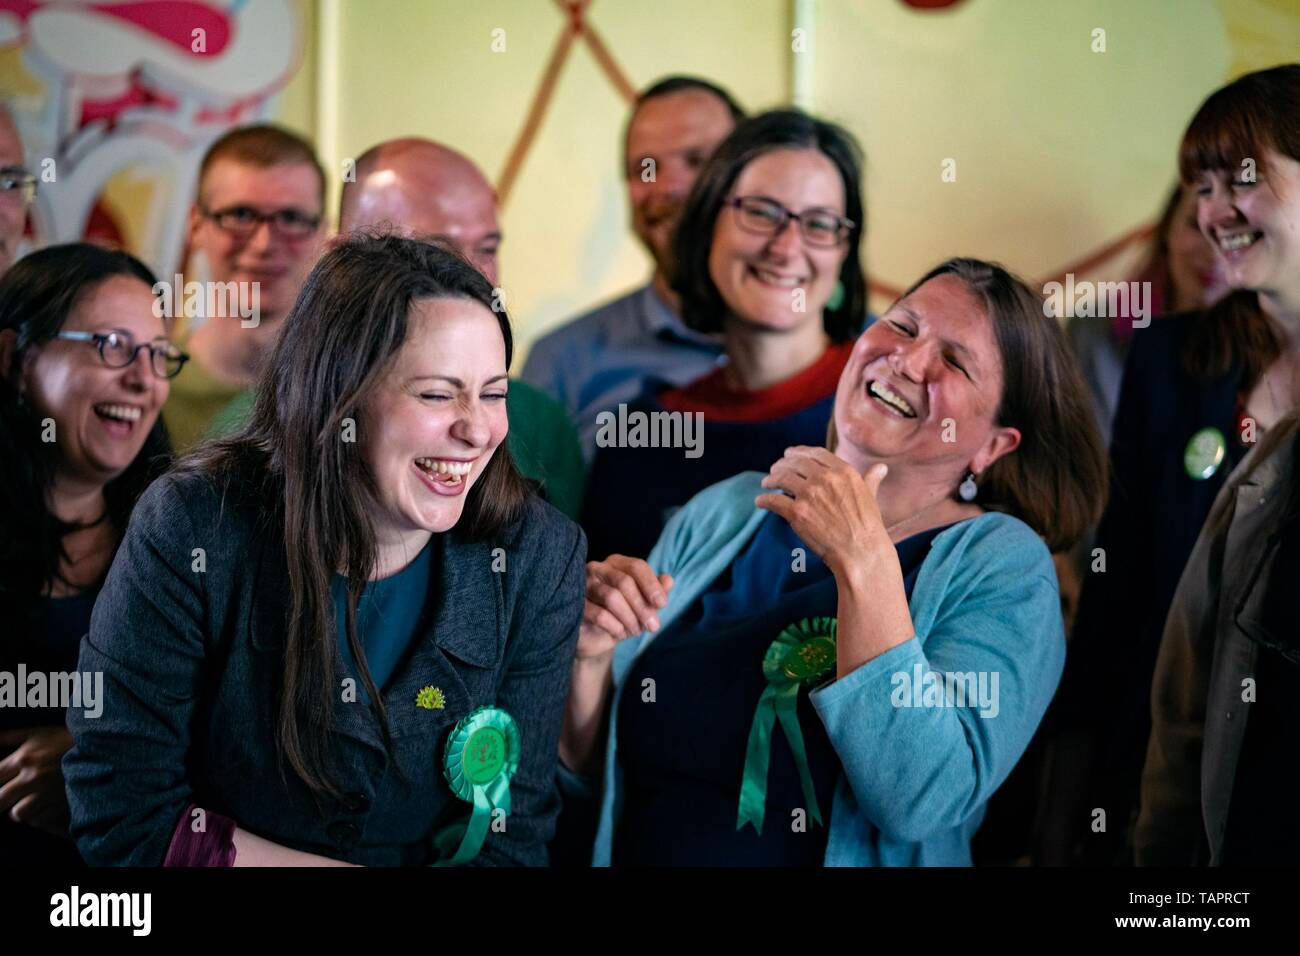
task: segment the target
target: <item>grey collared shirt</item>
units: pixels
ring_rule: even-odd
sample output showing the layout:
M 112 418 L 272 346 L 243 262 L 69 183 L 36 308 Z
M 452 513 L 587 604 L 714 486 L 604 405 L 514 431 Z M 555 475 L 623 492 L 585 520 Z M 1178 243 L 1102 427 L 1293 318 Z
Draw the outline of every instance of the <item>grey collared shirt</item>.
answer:
M 651 379 L 677 386 L 688 384 L 714 369 L 722 356 L 721 340 L 690 330 L 656 293 L 650 283 L 551 331 L 534 343 L 520 377 L 526 382 L 548 392 L 563 404 L 578 432 L 587 463 L 594 456 L 598 414 L 640 396 Z

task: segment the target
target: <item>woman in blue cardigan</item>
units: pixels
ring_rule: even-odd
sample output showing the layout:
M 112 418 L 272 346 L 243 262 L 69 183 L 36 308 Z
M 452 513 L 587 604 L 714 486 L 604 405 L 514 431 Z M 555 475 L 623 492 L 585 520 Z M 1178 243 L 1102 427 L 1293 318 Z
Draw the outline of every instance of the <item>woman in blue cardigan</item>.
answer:
M 867 865 L 970 864 L 969 844 L 989 799 L 1023 753 L 1055 690 L 1066 651 L 1050 549 L 1062 548 L 1095 519 L 1103 503 L 1106 464 L 1083 384 L 1061 331 L 1028 288 L 996 265 L 954 258 L 928 273 L 859 339 L 839 383 L 828 448 L 791 447 L 766 476 L 747 472 L 705 490 L 673 517 L 647 562 L 617 555 L 588 566 L 587 597 L 561 746 L 562 784 L 570 796 L 598 796 L 600 808 L 593 863 L 638 865 Z

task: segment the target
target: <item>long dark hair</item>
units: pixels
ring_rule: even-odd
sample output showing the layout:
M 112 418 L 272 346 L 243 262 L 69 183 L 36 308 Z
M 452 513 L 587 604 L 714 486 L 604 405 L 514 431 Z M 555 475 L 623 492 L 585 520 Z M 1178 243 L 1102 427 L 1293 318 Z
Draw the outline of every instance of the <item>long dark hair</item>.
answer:
M 62 521 L 49 508 L 49 498 L 58 466 L 58 443 L 41 441 L 41 418 L 20 392 L 24 360 L 30 349 L 52 340 L 81 301 L 107 279 L 118 276 L 137 279 L 152 289 L 156 280 L 148 268 L 130 254 L 84 243 L 72 243 L 45 248 L 17 261 L 0 279 L 0 329 L 15 336 L 8 369 L 0 369 L 0 490 L 4 504 L 0 511 L 0 620 L 16 623 L 18 635 L 29 635 L 35 625 L 41 598 L 60 579 L 60 564 L 66 560 L 64 537 L 86 526 Z M 152 479 L 164 470 L 170 458 L 169 442 L 160 415 L 132 463 L 104 486 L 107 518 L 119 543 L 137 499 Z
M 280 757 L 317 797 L 339 795 L 327 733 L 333 706 L 337 634 L 329 581 L 342 567 L 347 579 L 346 638 L 368 696 L 376 707 L 386 745 L 392 747 L 383 699 L 371 676 L 355 624 L 356 605 L 377 563 L 376 535 L 371 516 L 377 486 L 356 441 L 341 441 L 347 419 L 357 422 L 367 398 L 388 373 L 408 335 L 408 313 L 416 299 L 453 298 L 477 301 L 497 315 L 508 367 L 514 350 L 509 322 L 487 279 L 457 253 L 442 244 L 360 231 L 335 246 L 314 267 L 288 316 L 260 381 L 249 422 L 231 437 L 199 446 L 178 464 L 178 469 L 215 475 L 228 490 L 234 478 L 262 502 L 276 502 L 274 533 L 282 535 L 289 576 L 286 640 L 277 730 Z M 457 533 L 478 539 L 491 536 L 514 520 L 532 492 L 502 443 L 469 493 Z
M 1264 153 L 1268 148 L 1300 162 L 1300 64 L 1288 64 L 1244 75 L 1208 97 L 1190 123 L 1180 146 L 1179 169 L 1184 183 L 1192 183 L 1205 170 L 1240 170 L 1246 159 L 1253 160 L 1257 174 L 1267 174 Z M 1247 290 L 1236 290 L 1211 307 L 1190 330 L 1182 357 L 1185 370 L 1196 379 L 1210 381 L 1235 373 L 1243 389 L 1251 389 L 1283 349 L 1278 332 L 1260 307 L 1257 294 Z
M 744 167 L 761 156 L 776 149 L 817 149 L 835 165 L 843 182 L 846 217 L 854 223 L 847 239 L 847 253 L 838 275 L 845 295 L 836 309 L 825 308 L 823 318 L 825 331 L 833 342 L 849 341 L 861 331 L 866 309 L 866 281 L 859 252 L 865 227 L 861 185 L 862 152 L 853 137 L 841 127 L 794 109 L 768 111 L 741 122 L 715 151 L 696 180 L 684 208 L 675 233 L 675 271 L 672 288 L 680 294 L 683 319 L 690 327 L 703 332 L 721 332 L 726 306 L 709 272 L 709 257 L 716 221 L 731 189 Z

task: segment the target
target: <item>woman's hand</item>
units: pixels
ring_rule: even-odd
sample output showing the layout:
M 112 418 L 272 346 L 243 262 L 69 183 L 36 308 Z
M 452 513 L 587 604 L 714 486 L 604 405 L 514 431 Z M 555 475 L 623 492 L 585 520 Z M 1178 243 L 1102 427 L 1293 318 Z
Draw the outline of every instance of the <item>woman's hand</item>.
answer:
M 612 691 L 612 652 L 620 641 L 646 631 L 657 631 L 660 626 L 657 610 L 665 605 L 674 580 L 668 575 L 656 575 L 645 560 L 613 554 L 604 561 L 587 562 L 586 598 L 559 747 L 560 759 L 566 767 L 590 778 L 598 775 L 607 707 Z
M 888 470 L 884 464 L 876 464 L 862 477 L 849 464 L 823 448 L 799 446 L 788 449 L 763 480 L 761 485 L 776 492 L 759 495 L 754 504 L 783 517 L 803 541 L 819 555 L 838 579 L 875 570 L 881 560 L 897 563 L 897 553 L 882 519 L 876 500 L 877 491 Z
M 576 654 L 579 662 L 609 656 L 619 641 L 646 631 L 658 631 L 660 624 L 656 611 L 666 604 L 668 591 L 674 586 L 669 575 L 656 575 L 645 560 L 612 554 L 606 561 L 588 561 L 586 599 Z
M 64 726 L 43 726 L 0 732 L 0 749 L 16 748 L 0 761 L 0 813 L 5 813 L 15 822 L 32 826 L 57 836 L 68 836 L 69 812 L 61 766 L 62 757 L 71 749 L 73 742 L 70 732 Z
M 888 470 L 884 464 L 876 464 L 862 477 L 851 466 L 825 449 L 802 446 L 789 449 L 762 482 L 764 487 L 788 491 L 792 498 L 774 492 L 757 496 L 755 504 L 785 518 L 804 542 L 820 555 L 835 576 L 837 587 L 837 678 L 841 678 L 915 635 L 897 552 L 877 506 L 876 494 Z

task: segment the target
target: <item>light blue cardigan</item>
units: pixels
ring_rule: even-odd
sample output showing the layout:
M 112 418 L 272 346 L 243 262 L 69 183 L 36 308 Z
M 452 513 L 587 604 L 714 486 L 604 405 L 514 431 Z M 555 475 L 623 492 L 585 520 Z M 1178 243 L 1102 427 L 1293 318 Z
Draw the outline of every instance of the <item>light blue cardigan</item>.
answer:
M 810 694 L 844 771 L 835 788 L 824 861 L 827 866 L 921 865 L 970 865 L 970 841 L 982 820 L 985 805 L 1024 752 L 1055 691 L 1064 664 L 1065 644 L 1054 565 L 1042 540 L 1024 522 L 1004 514 L 987 513 L 939 533 L 919 571 L 909 605 L 916 636 Z M 753 506 L 763 474 L 747 471 L 704 490 L 673 516 L 648 559 L 654 571 L 675 577 L 666 607 L 660 612 L 661 634 L 733 561 L 768 513 Z M 901 707 L 893 705 L 895 673 L 913 674 L 918 662 L 924 671 L 998 674 L 997 716 L 980 717 L 977 701 L 963 707 Z M 612 660 L 614 688 L 593 865 L 609 865 L 622 793 L 617 716 L 628 673 L 655 635 L 648 632 L 619 643 Z M 591 791 L 580 778 L 561 767 L 562 789 Z

